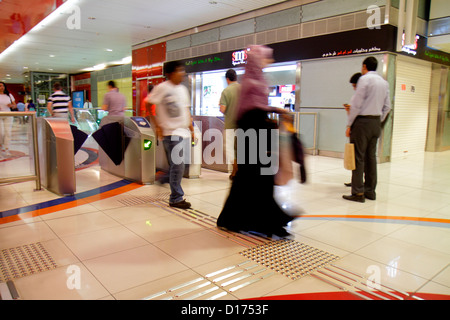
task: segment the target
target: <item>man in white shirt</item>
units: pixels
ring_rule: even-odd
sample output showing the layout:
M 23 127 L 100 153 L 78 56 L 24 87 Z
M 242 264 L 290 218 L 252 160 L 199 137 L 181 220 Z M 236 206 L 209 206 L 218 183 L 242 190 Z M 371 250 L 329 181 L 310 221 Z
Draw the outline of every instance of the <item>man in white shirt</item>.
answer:
M 386 118 L 391 109 L 389 87 L 388 82 L 381 77 L 376 71 L 379 63 L 375 57 L 369 57 L 363 61 L 362 72 L 362 76 L 358 81 L 355 94 L 352 98 L 350 105 L 346 135 L 355 146 L 355 158 L 356 168 L 352 173 L 352 195 L 342 197 L 347 200 L 359 202 L 365 202 L 365 198 L 372 200 L 376 200 L 377 170 L 377 164 L 376 153 L 377 141 L 381 134 L 381 124 Z
M 92 102 L 89 101 L 89 99 L 86 99 L 86 101 L 83 106 L 83 108 L 88 109 L 92 108 L 93 107 Z
M 158 139 L 162 139 L 169 164 L 168 180 L 171 190 L 171 194 L 169 200 L 169 206 L 188 210 L 192 205 L 184 199 L 184 192 L 181 186 L 181 182 L 185 169 L 186 160 L 190 151 L 190 145 L 189 141 L 190 137 L 194 138 L 194 130 L 190 110 L 190 102 L 189 93 L 186 87 L 181 84 L 185 76 L 185 70 L 183 65 L 177 61 L 165 63 L 164 70 L 167 80 L 154 88 L 148 98 L 148 103 L 156 105 L 156 116 L 150 115 L 151 121 L 155 126 L 155 131 Z

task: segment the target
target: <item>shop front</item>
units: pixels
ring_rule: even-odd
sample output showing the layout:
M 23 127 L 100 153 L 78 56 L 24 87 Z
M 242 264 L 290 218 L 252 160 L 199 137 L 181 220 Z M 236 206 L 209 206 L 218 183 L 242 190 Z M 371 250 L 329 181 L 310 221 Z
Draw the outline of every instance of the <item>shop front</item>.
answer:
M 193 120 L 201 124 L 203 139 L 203 149 L 208 149 L 211 144 L 216 144 L 215 139 L 211 134 L 213 132 L 221 132 L 224 137 L 224 115 L 221 113 L 219 103 L 222 92 L 227 86 L 225 74 L 230 69 L 234 69 L 237 74 L 239 83 L 245 71 L 246 57 L 246 50 L 218 54 L 213 57 L 201 58 L 184 62 L 186 67 L 187 77 L 185 84 L 191 91 L 192 107 Z M 272 65 L 264 70 L 265 76 L 268 82 L 269 90 L 268 105 L 280 108 L 287 108 L 291 111 L 295 111 L 297 79 L 296 72 L 298 67 L 296 61 Z M 213 163 L 203 163 L 203 167 L 219 171 L 228 172 L 232 167 L 226 163 L 226 148 L 222 145 L 223 156 L 221 161 L 217 161 Z
M 301 39 L 267 45 L 274 50 L 275 63 L 265 70 L 265 75 L 269 85 L 268 104 L 275 107 L 287 108 L 296 113 L 296 126 L 301 138 L 309 153 L 342 158 L 346 141 L 345 132 L 347 116 L 343 104 L 348 103 L 354 92 L 349 80 L 353 74 L 361 72 L 362 62 L 369 56 L 375 56 L 379 62 L 378 73 L 389 82 L 390 88 L 392 111 L 383 126 L 382 136 L 379 142 L 378 157 L 380 162 L 390 161 L 394 152 L 398 153 L 396 143 L 402 139 L 402 132 L 395 129 L 394 122 L 399 120 L 404 109 L 398 97 L 401 90 L 398 86 L 405 66 L 404 60 L 416 60 L 418 65 L 436 66 L 448 70 L 448 55 L 428 48 L 423 43 L 423 39 L 419 41 L 415 57 L 410 49 L 396 52 L 397 27 L 385 24 L 379 29 L 360 29 L 346 32 Z M 225 73 L 230 67 L 237 71 L 239 81 L 245 69 L 246 49 L 225 52 L 182 60 L 188 75 L 185 85 L 189 88 L 192 98 L 192 113 L 195 120 L 201 122 L 203 134 L 212 128 L 223 131 L 223 117 L 219 109 L 220 94 L 226 88 Z M 427 112 L 428 102 L 432 97 L 433 92 L 426 88 L 426 83 L 415 86 L 423 95 L 420 110 Z M 229 165 L 205 164 L 203 166 L 227 172 Z M 431 132 L 421 130 L 421 146 L 417 150 L 425 151 L 424 141 Z M 445 125 L 447 117 L 440 116 L 442 136 L 449 131 Z M 422 114 L 410 113 L 409 120 L 413 119 L 424 118 Z M 214 139 L 204 134 L 204 148 L 208 146 L 208 139 Z M 444 114 L 448 108 L 448 104 L 439 108 Z M 412 73 L 406 75 L 407 79 L 415 78 Z M 439 141 L 445 144 L 446 138 L 442 137 Z M 422 73 L 425 79 L 428 73 Z
M 353 93 L 349 80 L 354 73 L 360 72 L 363 59 L 370 54 L 378 57 L 381 64 L 380 70 L 386 75 L 388 59 L 386 53 L 393 50 L 395 43 L 395 28 L 386 27 L 379 30 L 359 30 L 267 45 L 274 50 L 275 63 L 264 70 L 269 88 L 268 105 L 289 110 L 295 112 L 296 126 L 304 145 L 311 154 L 322 154 L 332 156 L 342 156 L 345 140 L 346 115 L 343 105 L 349 101 Z M 192 104 L 192 111 L 195 121 L 201 122 L 204 148 L 215 138 L 208 136 L 209 129 L 224 130 L 223 116 L 219 109 L 220 94 L 226 87 L 225 72 L 232 67 L 237 72 L 239 81 L 244 73 L 248 48 L 243 50 L 225 52 L 182 60 L 188 76 L 185 84 L 191 92 Z M 229 165 L 203 163 L 204 167 L 226 172 L 230 169 Z

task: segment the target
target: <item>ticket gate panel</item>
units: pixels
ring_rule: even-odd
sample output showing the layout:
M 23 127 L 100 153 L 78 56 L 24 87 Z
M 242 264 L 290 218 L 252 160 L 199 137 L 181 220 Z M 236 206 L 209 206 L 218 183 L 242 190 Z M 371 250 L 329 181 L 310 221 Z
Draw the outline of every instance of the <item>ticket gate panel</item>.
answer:
M 112 116 L 107 116 L 101 119 L 100 128 L 92 135 L 99 145 L 99 163 L 102 169 L 110 173 L 120 177 L 125 177 L 125 165 L 123 160 L 125 147 L 125 137 L 123 133 L 124 117 Z
M 78 129 L 76 126 L 70 125 L 71 130 L 74 140 L 74 154 L 75 154 L 79 151 L 86 140 L 87 140 L 88 136 L 86 133 Z
M 155 165 L 156 137 L 147 119 L 140 117 L 133 117 L 129 118 L 125 118 L 124 127 L 124 133 L 130 141 L 125 152 L 125 177 L 143 184 L 153 184 L 155 181 L 155 174 L 156 170 Z
M 42 185 L 50 191 L 62 196 L 73 195 L 76 191 L 75 165 L 74 150 L 74 140 L 69 123 L 66 119 L 50 118 L 38 118 L 38 140 L 40 159 L 41 181 Z

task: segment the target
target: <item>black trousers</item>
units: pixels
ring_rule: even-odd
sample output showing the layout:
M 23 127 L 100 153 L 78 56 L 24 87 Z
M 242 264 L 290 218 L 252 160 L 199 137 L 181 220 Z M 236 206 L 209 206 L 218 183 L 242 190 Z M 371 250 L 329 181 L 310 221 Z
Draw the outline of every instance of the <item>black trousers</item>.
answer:
M 351 128 L 350 142 L 354 144 L 355 148 L 355 155 L 356 169 L 352 171 L 352 194 L 359 194 L 363 193 L 374 196 L 377 183 L 377 160 L 376 158 L 377 142 L 381 134 L 381 122 L 379 117 L 363 117 L 359 116 L 355 120 Z

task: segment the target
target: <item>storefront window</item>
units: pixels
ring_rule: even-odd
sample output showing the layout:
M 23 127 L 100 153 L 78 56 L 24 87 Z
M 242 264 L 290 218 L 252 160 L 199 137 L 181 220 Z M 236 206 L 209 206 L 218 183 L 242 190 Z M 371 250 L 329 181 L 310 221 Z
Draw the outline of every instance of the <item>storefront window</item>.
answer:
M 222 91 L 227 87 L 225 75 L 227 70 L 221 70 L 219 71 L 213 71 L 196 74 L 192 77 L 196 84 L 192 94 L 196 95 L 195 104 L 195 115 L 201 116 L 224 117 L 220 110 L 219 104 Z M 276 65 L 269 67 L 264 70 L 266 78 L 268 83 L 269 89 L 268 105 L 281 108 L 287 108 L 293 111 L 295 107 L 296 73 L 296 64 L 292 64 Z M 238 75 L 238 81 L 239 83 L 244 73 L 244 68 L 235 68 Z
M 274 65 L 264 69 L 265 76 L 268 82 L 269 86 L 269 95 L 268 104 L 273 107 L 284 108 L 288 109 L 291 111 L 295 110 L 296 71 L 297 65 L 295 64 L 289 64 L 285 65 Z

